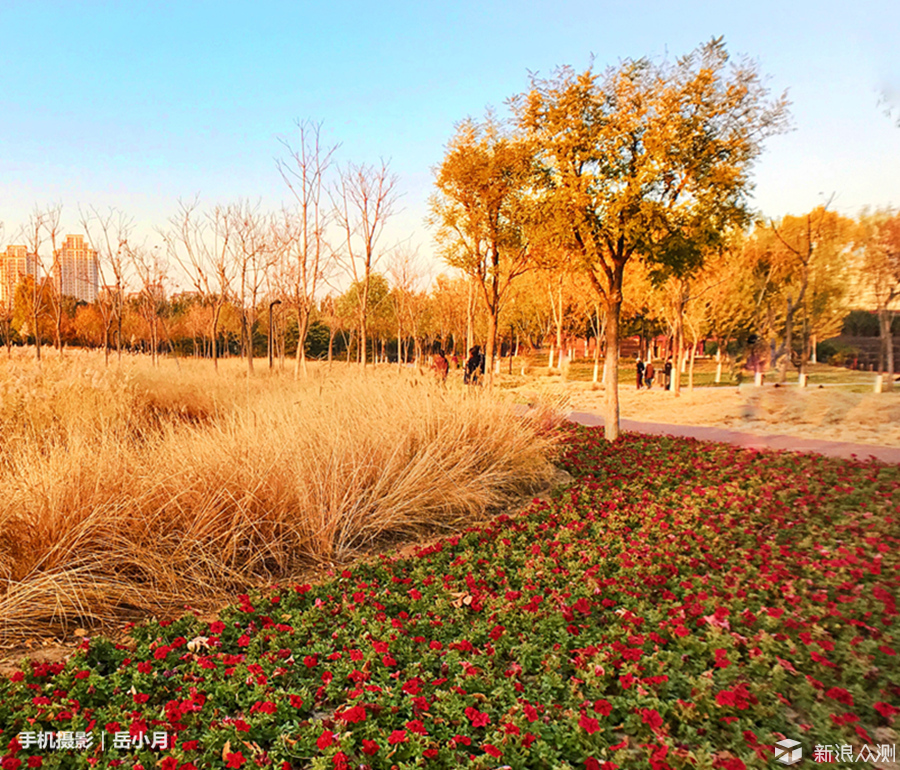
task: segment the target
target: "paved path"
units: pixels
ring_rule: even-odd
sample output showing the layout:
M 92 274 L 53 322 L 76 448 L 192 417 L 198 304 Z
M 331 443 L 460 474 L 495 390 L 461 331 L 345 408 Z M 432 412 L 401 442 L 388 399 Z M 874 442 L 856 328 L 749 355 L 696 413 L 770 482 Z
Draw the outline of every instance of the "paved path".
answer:
M 623 431 L 657 435 L 668 435 L 693 438 L 700 440 L 735 444 L 746 448 L 781 450 L 819 454 L 838 458 L 867 460 L 871 457 L 888 464 L 900 464 L 900 448 L 801 438 L 784 435 L 758 435 L 729 430 L 722 428 L 643 422 L 623 418 L 620 422 Z M 590 412 L 572 411 L 567 414 L 569 421 L 588 426 L 602 426 L 604 422 L 602 416 Z

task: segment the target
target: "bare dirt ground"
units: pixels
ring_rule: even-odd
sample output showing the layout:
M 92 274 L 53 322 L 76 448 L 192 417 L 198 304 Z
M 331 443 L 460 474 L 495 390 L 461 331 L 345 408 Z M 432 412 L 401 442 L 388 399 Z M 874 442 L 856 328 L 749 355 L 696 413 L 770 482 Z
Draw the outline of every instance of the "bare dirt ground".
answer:
M 659 423 L 718 427 L 760 435 L 779 434 L 804 438 L 895 447 L 900 447 L 900 392 L 878 394 L 853 392 L 836 387 L 810 388 L 802 389 L 794 385 L 776 387 L 770 383 L 759 388 L 752 385 L 737 387 L 705 387 L 683 392 L 678 398 L 671 392 L 657 388 L 639 391 L 629 381 L 620 388 L 620 410 L 622 418 Z M 553 376 L 532 379 L 509 388 L 519 398 L 548 400 L 573 410 L 603 413 L 606 395 L 603 388 L 588 382 L 573 382 Z

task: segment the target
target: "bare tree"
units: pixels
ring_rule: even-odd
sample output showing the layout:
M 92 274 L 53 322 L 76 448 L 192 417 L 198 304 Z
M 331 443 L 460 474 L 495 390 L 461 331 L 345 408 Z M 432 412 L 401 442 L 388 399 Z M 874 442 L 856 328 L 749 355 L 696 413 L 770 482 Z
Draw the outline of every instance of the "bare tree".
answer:
M 165 282 L 167 274 L 167 263 L 160 254 L 158 246 L 150 249 L 142 245 L 138 246 L 130 245 L 127 248 L 127 256 L 139 281 L 138 310 L 148 329 L 149 342 L 152 364 L 157 367 L 159 360 L 159 351 L 163 334 L 168 340 L 168 334 L 161 314 L 165 300 Z
M 335 194 L 336 219 L 344 234 L 345 250 L 343 257 L 352 277 L 358 296 L 359 360 L 365 367 L 367 361 L 367 321 L 370 280 L 373 268 L 380 256 L 377 249 L 386 222 L 395 213 L 398 196 L 396 175 L 390 172 L 387 162 L 382 160 L 380 166 L 349 164 L 339 172 L 340 178 Z
M 126 282 L 125 276 L 130 238 L 133 230 L 133 220 L 120 211 L 111 207 L 105 214 L 92 207 L 87 213 L 82 213 L 81 222 L 91 246 L 98 254 L 100 276 L 102 285 L 98 294 L 97 305 L 103 324 L 105 364 L 109 364 L 110 334 L 115 325 L 116 348 L 119 362 L 122 355 L 122 325 L 124 313 Z
M 326 175 L 338 145 L 324 147 L 321 142 L 321 123 L 298 121 L 298 142 L 296 146 L 287 141 L 281 141 L 288 153 L 288 158 L 276 161 L 279 172 L 295 200 L 296 211 L 284 211 L 279 241 L 283 257 L 284 294 L 295 309 L 298 327 L 298 344 L 294 376 L 298 376 L 301 369 L 307 374 L 305 345 L 319 281 L 330 255 L 330 250 L 324 236 L 328 218 L 324 209 L 323 193 L 326 185 Z
M 47 271 L 41 248 L 49 237 L 52 252 L 56 250 L 56 242 L 60 233 L 61 204 L 53 204 L 43 208 L 36 206 L 32 211 L 24 228 L 23 235 L 26 242 L 26 250 L 34 259 L 35 273 L 32 285 L 31 321 L 35 342 L 36 361 L 41 361 L 41 340 L 40 319 L 50 305 L 51 294 L 54 290 L 51 283 L 49 287 L 45 278 Z
M 388 271 L 393 284 L 390 297 L 397 328 L 397 346 L 398 368 L 402 368 L 409 355 L 404 355 L 403 340 L 415 332 L 417 306 L 416 299 L 418 288 L 422 278 L 422 273 L 417 261 L 417 251 L 404 246 L 395 251 L 391 259 Z
M 238 302 L 241 321 L 242 335 L 247 356 L 248 374 L 253 372 L 253 333 L 256 322 L 257 305 L 267 278 L 268 272 L 273 265 L 275 253 L 271 238 L 273 222 L 271 218 L 261 214 L 258 203 L 252 204 L 246 201 L 239 201 L 228 208 L 230 234 L 229 247 L 235 287 L 235 298 Z
M 234 276 L 234 263 L 231 255 L 233 220 L 230 208 L 217 206 L 204 217 L 198 213 L 198 201 L 187 203 L 179 201 L 179 211 L 169 220 L 170 228 L 161 233 L 166 243 L 168 254 L 174 258 L 188 276 L 192 285 L 202 299 L 211 309 L 209 324 L 210 347 L 215 370 L 218 371 L 218 330 L 223 308 L 230 298 Z

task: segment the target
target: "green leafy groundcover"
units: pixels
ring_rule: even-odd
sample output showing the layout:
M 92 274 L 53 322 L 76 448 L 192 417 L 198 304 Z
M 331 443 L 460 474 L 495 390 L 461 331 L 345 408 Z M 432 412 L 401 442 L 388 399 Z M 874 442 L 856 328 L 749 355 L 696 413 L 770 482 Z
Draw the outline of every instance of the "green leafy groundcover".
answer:
M 0 683 L 0 765 L 5 770 L 27 767 L 242 768 L 442 768 L 718 768 L 771 767 L 775 742 L 787 737 L 799 740 L 810 759 L 815 745 L 876 746 L 900 708 L 896 639 L 900 468 L 754 451 L 684 440 L 629 436 L 610 446 L 592 429 L 571 429 L 563 462 L 577 482 L 551 501 L 422 548 L 410 559 L 388 558 L 344 571 L 325 585 L 280 587 L 241 599 L 210 625 L 193 618 L 134 627 L 131 645 L 91 638 L 67 664 L 31 666 Z M 21 735 L 53 732 L 94 736 L 90 748 L 43 750 Z M 173 744 L 151 749 L 149 735 L 164 732 Z

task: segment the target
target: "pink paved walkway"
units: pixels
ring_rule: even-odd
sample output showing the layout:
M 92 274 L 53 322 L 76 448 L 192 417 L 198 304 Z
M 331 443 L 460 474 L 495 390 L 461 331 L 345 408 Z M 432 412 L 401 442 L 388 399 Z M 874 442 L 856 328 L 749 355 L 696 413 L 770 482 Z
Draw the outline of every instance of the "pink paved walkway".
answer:
M 749 448 L 779 450 L 819 454 L 836 458 L 865 460 L 872 458 L 888 464 L 900 464 L 900 448 L 800 438 L 783 435 L 756 435 L 719 428 L 643 422 L 623 419 L 620 424 L 623 431 L 657 435 L 667 435 L 694 438 L 699 440 L 729 443 Z M 590 412 L 572 411 L 566 416 L 570 421 L 587 426 L 602 426 L 604 422 L 602 416 Z

